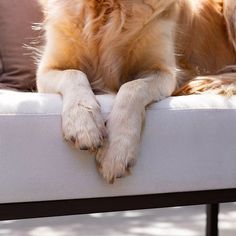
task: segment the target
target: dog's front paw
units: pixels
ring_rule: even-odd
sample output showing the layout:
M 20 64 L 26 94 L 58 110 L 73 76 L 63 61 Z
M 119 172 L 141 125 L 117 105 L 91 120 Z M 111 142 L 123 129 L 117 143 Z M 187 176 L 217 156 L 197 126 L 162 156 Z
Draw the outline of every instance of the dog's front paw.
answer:
M 124 177 L 130 174 L 130 169 L 135 165 L 138 150 L 139 140 L 139 134 L 135 130 L 132 136 L 126 133 L 128 132 L 123 132 L 120 130 L 122 132 L 115 132 L 113 131 L 109 133 L 109 139 L 105 143 L 98 151 L 96 155 L 97 168 L 105 180 L 110 183 L 114 183 L 115 179 Z
M 87 150 L 94 151 L 101 147 L 104 139 L 106 136 L 106 130 L 103 119 L 101 115 L 99 105 L 89 107 L 78 103 L 73 104 L 69 104 L 71 105 L 64 110 L 62 116 L 62 127 L 65 140 L 67 141 L 77 148 L 79 148 L 82 150 Z

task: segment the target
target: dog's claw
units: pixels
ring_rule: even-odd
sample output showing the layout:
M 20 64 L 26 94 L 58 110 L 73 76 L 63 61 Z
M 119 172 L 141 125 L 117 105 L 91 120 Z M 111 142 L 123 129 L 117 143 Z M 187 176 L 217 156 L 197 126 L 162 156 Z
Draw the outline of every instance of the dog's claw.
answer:
M 135 159 L 131 159 L 128 163 L 127 165 L 127 169 L 131 169 L 136 163 L 136 160 Z
M 86 146 L 82 146 L 81 145 L 80 150 L 85 151 L 86 151 L 90 149 Z
M 109 184 L 114 184 L 115 180 L 115 177 L 113 177 L 113 178 L 109 180 Z
M 76 143 L 76 138 L 72 136 L 70 138 L 70 142 L 74 144 Z

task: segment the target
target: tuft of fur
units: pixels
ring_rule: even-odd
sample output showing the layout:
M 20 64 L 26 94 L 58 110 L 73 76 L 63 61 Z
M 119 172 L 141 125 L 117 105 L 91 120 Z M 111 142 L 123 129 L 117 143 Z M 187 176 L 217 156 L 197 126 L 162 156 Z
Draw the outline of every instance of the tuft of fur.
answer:
M 180 89 L 176 90 L 173 94 L 175 96 L 187 95 L 196 94 L 201 94 L 210 93 L 228 96 L 236 95 L 236 81 L 235 74 L 231 73 L 230 74 L 226 74 L 211 76 L 201 76 L 189 81 L 183 85 Z
M 232 65 L 233 66 L 227 66 L 224 68 L 218 71 L 219 72 L 215 75 L 207 76 L 200 76 L 188 81 L 173 93 L 174 96 L 188 95 L 195 94 L 199 94 L 210 93 L 222 95 L 229 97 L 229 96 L 236 95 L 236 66 Z

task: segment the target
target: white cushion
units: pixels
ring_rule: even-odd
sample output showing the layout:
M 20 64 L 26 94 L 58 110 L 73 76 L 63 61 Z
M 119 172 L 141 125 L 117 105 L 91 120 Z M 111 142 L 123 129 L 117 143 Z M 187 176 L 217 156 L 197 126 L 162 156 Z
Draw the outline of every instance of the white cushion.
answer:
M 119 180 L 113 185 L 105 183 L 96 170 L 94 157 L 83 151 L 73 149 L 63 141 L 61 131 L 61 111 L 62 103 L 59 95 L 30 93 L 23 93 L 0 90 L 0 203 L 87 198 L 161 193 L 236 188 L 236 96 L 229 98 L 213 95 L 198 95 L 168 98 L 158 103 L 152 105 L 148 108 L 144 131 L 138 161 L 131 176 Z M 109 95 L 97 96 L 102 108 L 104 117 L 108 114 L 112 107 L 114 96 Z

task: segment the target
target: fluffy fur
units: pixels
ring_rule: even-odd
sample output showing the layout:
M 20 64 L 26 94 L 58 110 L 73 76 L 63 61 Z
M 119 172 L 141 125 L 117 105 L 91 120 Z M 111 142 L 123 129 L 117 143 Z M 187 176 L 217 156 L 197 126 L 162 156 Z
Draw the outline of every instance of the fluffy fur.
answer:
M 107 181 L 112 182 L 117 178 L 127 175 L 130 169 L 135 163 L 146 106 L 154 101 L 158 101 L 174 93 L 178 95 L 209 91 L 226 94 L 235 93 L 235 76 L 234 72 L 236 61 L 235 51 L 236 47 L 235 37 L 236 33 L 236 2 L 231 0 L 112 0 L 40 0 L 45 13 L 45 34 L 46 42 L 38 68 L 37 79 L 38 92 L 47 92 L 60 93 L 63 97 L 62 127 L 65 139 L 80 149 L 87 149 L 95 153 L 99 171 Z M 105 125 L 100 113 L 100 109 L 93 92 L 98 93 L 106 92 L 117 93 L 116 100 L 112 111 Z
M 182 1 L 181 17 L 179 17 L 179 31 L 177 31 L 176 44 L 176 48 L 177 64 L 180 71 L 178 80 L 180 85 L 185 82 L 184 86 L 179 89 L 174 93 L 176 95 L 211 92 L 231 95 L 229 94 L 235 93 L 235 76 L 234 72 L 236 67 L 235 40 L 232 36 L 236 31 L 235 27 L 236 23 L 236 2 L 231 0 L 213 0 L 187 1 Z

